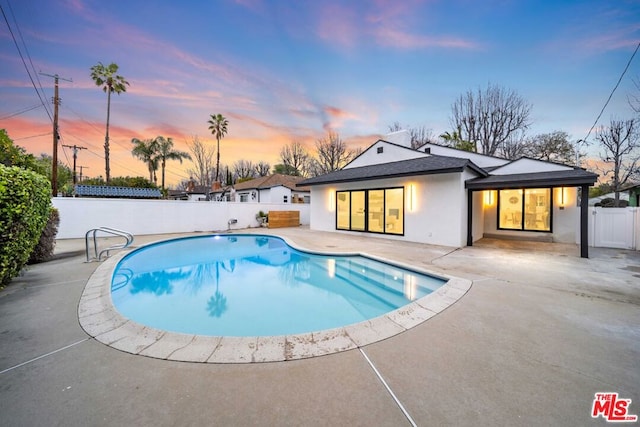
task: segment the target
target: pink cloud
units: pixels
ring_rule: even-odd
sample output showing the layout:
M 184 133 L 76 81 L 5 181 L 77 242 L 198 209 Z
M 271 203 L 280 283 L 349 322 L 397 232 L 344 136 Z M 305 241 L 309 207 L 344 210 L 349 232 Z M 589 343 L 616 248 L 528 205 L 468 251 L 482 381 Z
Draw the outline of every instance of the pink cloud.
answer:
M 372 40 L 379 46 L 403 49 L 445 48 L 450 49 L 475 49 L 479 47 L 478 42 L 453 36 L 437 35 L 427 35 L 416 32 L 413 28 L 417 25 L 424 28 L 424 22 L 414 24 L 415 9 L 420 6 L 421 1 L 394 1 L 378 0 L 365 10 L 360 11 L 352 4 L 348 7 L 342 4 L 324 3 L 318 15 L 316 34 L 320 39 L 340 47 L 351 49 L 362 43 Z
M 585 38 L 579 45 L 582 45 L 586 50 L 598 52 L 603 52 L 628 48 L 635 48 L 639 41 L 637 34 L 640 30 L 640 23 L 636 23 L 631 25 L 620 27 L 599 35 Z
M 362 34 L 360 30 L 361 24 L 357 22 L 359 18 L 353 9 L 350 9 L 343 5 L 333 4 L 327 4 L 319 13 L 316 33 L 321 39 L 343 47 L 354 47 L 358 42 Z
M 264 12 L 265 8 L 264 2 L 261 0 L 234 0 L 235 3 L 252 11 L 257 13 L 259 12 L 260 13 Z
M 422 35 L 415 35 L 395 29 L 387 27 L 382 27 L 374 30 L 375 37 L 379 45 L 407 49 L 418 49 L 435 47 L 440 48 L 465 49 L 475 49 L 480 46 L 475 42 L 459 38 L 447 37 L 433 37 Z

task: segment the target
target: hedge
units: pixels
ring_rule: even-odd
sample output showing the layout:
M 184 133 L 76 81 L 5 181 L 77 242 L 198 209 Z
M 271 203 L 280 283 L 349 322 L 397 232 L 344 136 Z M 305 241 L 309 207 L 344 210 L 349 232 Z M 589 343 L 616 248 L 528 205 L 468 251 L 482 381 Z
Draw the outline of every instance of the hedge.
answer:
M 53 255 L 55 247 L 55 241 L 60 221 L 59 212 L 56 208 L 52 208 L 47 222 L 41 234 L 40 238 L 29 259 L 27 264 L 34 264 L 43 262 L 49 260 Z
M 7 167 L 0 164 L 0 287 L 7 285 L 13 277 L 19 274 L 38 242 L 49 217 L 51 208 L 50 183 L 45 177 L 34 172 L 16 167 Z

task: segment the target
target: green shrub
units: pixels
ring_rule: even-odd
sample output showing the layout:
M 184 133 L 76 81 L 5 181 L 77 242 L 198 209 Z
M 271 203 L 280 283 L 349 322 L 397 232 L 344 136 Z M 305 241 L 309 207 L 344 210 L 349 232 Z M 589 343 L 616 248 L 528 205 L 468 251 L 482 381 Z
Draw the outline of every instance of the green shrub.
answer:
M 0 287 L 7 285 L 13 277 L 17 275 L 25 264 L 36 245 L 47 222 L 51 208 L 50 189 L 50 184 L 45 177 L 34 172 L 16 167 L 7 167 L 0 164 Z
M 39 240 L 29 259 L 28 264 L 33 264 L 46 261 L 52 257 L 55 246 L 55 238 L 57 234 L 60 219 L 58 209 L 52 208 L 46 225 L 43 230 Z

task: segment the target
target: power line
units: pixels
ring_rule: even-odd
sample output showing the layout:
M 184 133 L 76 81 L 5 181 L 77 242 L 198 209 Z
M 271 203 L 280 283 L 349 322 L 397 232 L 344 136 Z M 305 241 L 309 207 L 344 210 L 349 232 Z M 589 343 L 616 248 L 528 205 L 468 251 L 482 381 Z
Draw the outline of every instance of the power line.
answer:
M 76 164 L 78 151 L 81 150 L 86 149 L 86 147 L 78 146 L 74 144 L 73 146 L 62 144 L 63 149 L 65 147 L 73 149 L 73 183 L 75 184 L 77 183 Z
M 579 141 L 586 143 L 588 138 L 593 130 L 596 126 L 598 122 L 612 98 L 613 94 L 614 94 L 620 84 L 630 65 L 636 54 L 640 48 L 640 43 L 639 41 L 635 49 L 618 80 L 610 94 L 603 107 L 589 131 L 584 139 Z
M 50 135 L 53 133 L 51 132 L 45 132 L 47 133 L 37 134 L 39 135 L 34 135 L 26 137 L 18 138 L 13 138 L 14 141 L 22 140 L 27 139 L 39 137 Z
M 8 6 L 19 36 L 25 51 L 33 72 L 35 76 L 41 91 L 43 95 L 46 98 L 45 92 L 41 82 L 36 71 L 31 57 L 27 46 L 23 36 L 9 0 L 7 0 Z M 44 107 L 49 114 L 48 105 Z
M 53 122 L 53 119 L 48 109 L 46 104 L 37 88 L 30 71 L 23 56 L 14 34 L 7 17 L 1 4 L 0 5 L 0 11 L 1 11 L 8 28 L 20 57 L 34 89 L 36 91 L 37 95 L 45 109 L 50 120 Z
M 0 120 L 4 120 L 18 115 L 23 114 L 34 109 L 42 107 L 41 103 L 36 105 L 31 107 L 28 107 L 23 109 L 0 117 Z

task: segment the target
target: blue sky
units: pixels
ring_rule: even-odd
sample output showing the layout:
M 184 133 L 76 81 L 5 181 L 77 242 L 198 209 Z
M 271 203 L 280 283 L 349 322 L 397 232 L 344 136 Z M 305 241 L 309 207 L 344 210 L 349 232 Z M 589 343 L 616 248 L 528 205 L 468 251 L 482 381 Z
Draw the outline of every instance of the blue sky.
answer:
M 4 12 L 26 58 L 25 43 L 34 70 L 74 80 L 60 83 L 62 144 L 87 146 L 80 154 L 79 163 L 89 167 L 89 176 L 104 174 L 103 150 L 106 95 L 90 80 L 89 69 L 98 62 L 116 62 L 131 85 L 126 93 L 112 98 L 111 135 L 112 175 L 146 175 L 146 166 L 130 155 L 131 138 L 173 137 L 178 149 L 187 150 L 186 142 L 197 136 L 204 141 L 214 141 L 206 124 L 210 114 L 221 113 L 229 119 L 229 134 L 221 143 L 221 161 L 229 165 L 239 159 L 277 163 L 280 147 L 296 139 L 310 147 L 329 130 L 336 132 L 352 147 L 366 146 L 388 131 L 391 123 L 430 128 L 437 135 L 451 128 L 449 121 L 452 102 L 463 93 L 491 83 L 514 90 L 533 105 L 531 134 L 564 130 L 575 140 L 584 138 L 640 40 L 640 1 L 471 1 L 265 1 L 261 0 L 189 1 L 0 0 Z M 9 117 L 40 102 L 26 72 L 4 18 L 0 23 L 0 124 L 18 144 L 35 154 L 51 152 L 51 135 L 34 136 L 50 132 L 51 123 L 43 107 Z M 628 119 L 631 115 L 626 96 L 635 90 L 632 79 L 640 79 L 640 57 L 636 57 L 599 124 L 606 124 L 611 116 Z M 169 163 L 167 181 L 172 184 L 188 177 L 189 164 Z M 38 76 L 48 99 L 53 95 L 52 78 Z M 72 159 L 69 151 L 61 160 Z

